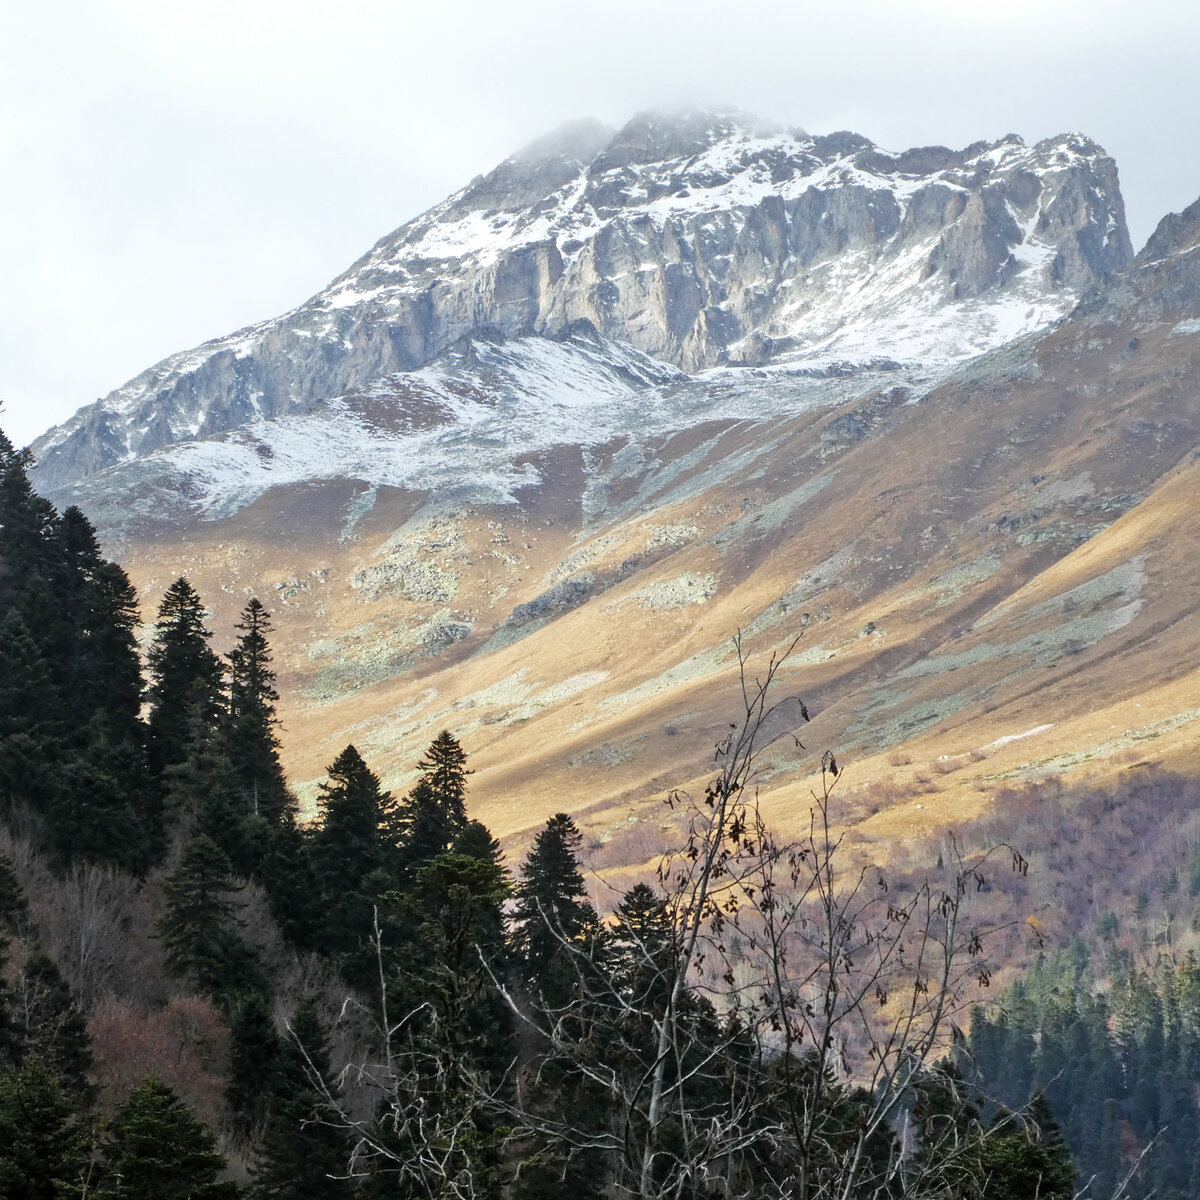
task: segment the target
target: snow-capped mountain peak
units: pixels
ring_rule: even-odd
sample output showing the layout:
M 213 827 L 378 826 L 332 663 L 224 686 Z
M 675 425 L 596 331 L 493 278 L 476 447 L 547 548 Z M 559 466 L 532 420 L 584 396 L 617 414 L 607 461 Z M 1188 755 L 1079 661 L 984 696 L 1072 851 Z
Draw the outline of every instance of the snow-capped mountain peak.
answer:
M 452 347 L 479 335 L 560 337 L 584 321 L 603 337 L 688 372 L 782 363 L 807 368 L 884 360 L 937 371 L 1048 323 L 1070 309 L 1082 288 L 1124 265 L 1131 255 L 1115 165 L 1096 144 L 1074 133 L 1027 146 L 1014 135 L 957 151 L 931 146 L 893 153 L 852 132 L 815 136 L 731 111 L 638 114 L 616 133 L 593 122 L 577 122 L 540 139 L 384 239 L 322 292 L 288 313 L 166 359 L 37 441 L 41 486 L 54 488 L 167 446 L 226 433 L 246 424 L 302 413 L 394 373 L 417 371 Z

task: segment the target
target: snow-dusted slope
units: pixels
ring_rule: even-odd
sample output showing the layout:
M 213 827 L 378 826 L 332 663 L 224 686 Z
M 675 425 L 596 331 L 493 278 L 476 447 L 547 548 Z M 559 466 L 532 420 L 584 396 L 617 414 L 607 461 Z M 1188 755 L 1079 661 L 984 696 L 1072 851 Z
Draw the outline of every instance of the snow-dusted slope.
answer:
M 1097 145 L 1075 134 L 1025 147 L 1015 136 L 956 152 L 936 147 L 891 154 L 852 133 L 813 137 L 736 114 L 701 113 L 682 116 L 641 115 L 616 134 L 593 124 L 575 125 L 535 144 L 388 237 L 321 293 L 288 314 L 167 359 L 38 440 L 39 486 L 57 490 L 105 468 L 161 449 L 284 417 L 291 421 L 398 372 L 414 372 L 477 334 L 561 337 L 584 320 L 603 336 L 686 371 L 781 362 L 820 368 L 888 362 L 941 369 L 1043 325 L 1069 309 L 1084 286 L 1123 265 L 1131 255 L 1114 164 Z
M 720 369 L 693 377 L 580 325 L 559 338 L 475 338 L 417 371 L 392 373 L 301 411 L 255 418 L 226 433 L 176 442 L 57 489 L 57 502 L 82 506 L 110 538 L 232 515 L 274 487 L 334 480 L 352 481 L 358 495 L 345 514 L 347 529 L 370 509 L 381 486 L 448 495 L 483 506 L 513 503 L 519 490 L 548 483 L 535 461 L 560 446 L 600 446 L 620 438 L 631 461 L 640 468 L 654 457 L 653 444 L 665 436 L 709 422 L 750 421 L 835 405 L 847 399 L 887 390 L 900 398 L 906 386 L 928 387 L 933 377 L 891 365 L 856 370 L 784 367 Z

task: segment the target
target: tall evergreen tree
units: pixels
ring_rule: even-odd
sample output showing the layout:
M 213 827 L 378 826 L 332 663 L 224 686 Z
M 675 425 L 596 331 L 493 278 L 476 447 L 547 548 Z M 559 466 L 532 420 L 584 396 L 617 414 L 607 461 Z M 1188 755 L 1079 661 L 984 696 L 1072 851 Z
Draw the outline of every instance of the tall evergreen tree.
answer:
M 552 816 L 538 836 L 520 872 L 513 915 L 513 944 L 525 981 L 553 1005 L 564 1002 L 577 980 L 577 965 L 571 947 L 583 947 L 596 938 L 599 920 L 589 900 L 577 856 L 583 838 L 569 814 L 559 813 Z
M 237 994 L 262 989 L 262 978 L 252 951 L 240 935 L 236 901 L 232 898 L 236 888 L 231 878 L 228 859 L 211 839 L 201 833 L 187 845 L 177 870 L 165 881 L 166 905 L 160 927 L 169 969 L 176 975 L 188 977 L 203 991 L 226 1003 Z
M 107 1173 L 100 1195 L 106 1200 L 236 1200 L 238 1189 L 234 1183 L 217 1181 L 228 1164 L 218 1151 L 212 1134 L 197 1118 L 193 1110 L 160 1080 L 152 1077 L 133 1088 L 110 1122 L 105 1153 Z
M 226 746 L 244 812 L 260 817 L 272 826 L 293 823 L 295 814 L 295 803 L 288 791 L 279 758 L 276 676 L 271 667 L 272 658 L 267 638 L 272 629 L 267 610 L 253 597 L 242 611 L 237 642 L 228 655 L 229 693 Z
M 321 821 L 312 838 L 312 865 L 324 912 L 322 949 L 335 955 L 361 955 L 367 947 L 373 924 L 372 908 L 379 894 L 397 881 L 393 828 L 395 804 L 352 745 L 346 747 L 330 767 L 328 780 L 320 786 L 318 801 Z
M 53 505 L 34 492 L 28 478 L 28 470 L 33 460 L 28 450 L 18 450 L 0 430 L 0 561 L 5 565 L 0 577 L 0 608 L 14 608 L 31 627 L 46 628 L 47 643 L 56 631 L 47 628 L 46 618 L 53 620 L 59 609 L 45 603 L 51 596 L 50 582 L 57 573 L 59 556 L 56 538 L 59 520 Z
M 449 850 L 468 824 L 465 809 L 466 779 L 470 772 L 465 766 L 467 757 L 459 742 L 447 731 L 441 731 L 416 765 L 421 777 L 400 804 L 397 813 L 397 825 L 404 869 L 411 878 L 432 858 Z
M 466 767 L 467 755 L 458 740 L 448 730 L 443 730 L 436 737 L 418 763 L 417 767 L 436 800 L 448 816 L 453 827 L 460 828 L 466 824 L 466 777 L 471 773 Z
M 22 1059 L 41 1062 L 58 1075 L 65 1090 L 84 1104 L 90 1103 L 96 1091 L 90 1077 L 94 1064 L 90 1037 L 85 1019 L 53 959 L 43 952 L 35 951 L 27 957 L 22 969 L 21 978 L 23 1026 L 18 1029 Z
M 396 971 L 396 997 L 402 1008 L 415 1009 L 425 1004 L 428 1021 L 415 1023 L 431 1038 L 429 1049 L 440 1064 L 440 1073 L 464 1081 L 467 1074 L 483 1069 L 497 1081 L 512 1058 L 512 1030 L 508 1012 L 495 992 L 489 970 L 499 970 L 505 954 L 503 907 L 512 887 L 498 856 L 477 857 L 444 852 L 421 867 L 412 890 L 393 895 L 385 911 L 399 932 L 397 950 L 390 956 Z
M 65 1197 L 94 1195 L 94 1189 L 89 1186 L 95 1176 L 92 1123 L 82 1110 L 77 1097 L 70 1095 L 50 1066 L 32 1058 L 18 1069 L 0 1069 L 0 1195 L 6 1200 L 61 1200 Z
M 257 1159 L 253 1166 L 252 1200 L 348 1200 L 353 1189 L 348 1179 L 350 1148 L 343 1132 L 330 1123 L 322 1091 L 337 1095 L 331 1075 L 327 1037 L 314 1000 L 306 996 L 298 1005 L 282 1047 L 269 1117 Z
M 197 723 L 204 730 L 217 730 L 221 719 L 223 672 L 221 661 L 208 645 L 211 635 L 205 624 L 205 614 L 200 598 L 184 577 L 169 586 L 160 605 L 148 657 L 150 681 L 148 692 L 150 707 L 148 735 L 150 766 L 160 781 L 171 766 L 185 762 L 195 737 Z
M 261 993 L 252 993 L 238 1001 L 232 1020 L 229 1076 L 225 1094 L 237 1128 L 243 1136 L 251 1134 L 266 1119 L 281 1052 L 281 1046 L 266 998 Z
M 62 770 L 59 752 L 63 718 L 59 696 L 49 665 L 16 605 L 0 610 L 0 805 L 7 810 L 26 804 L 48 821 L 60 794 Z

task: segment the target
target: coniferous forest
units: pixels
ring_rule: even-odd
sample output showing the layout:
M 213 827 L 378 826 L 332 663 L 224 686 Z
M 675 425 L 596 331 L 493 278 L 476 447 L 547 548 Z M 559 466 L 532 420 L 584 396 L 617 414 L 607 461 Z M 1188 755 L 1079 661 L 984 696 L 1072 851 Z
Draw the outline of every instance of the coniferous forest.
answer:
M 516 865 L 469 811 L 469 758 L 450 731 L 429 743 L 406 795 L 392 796 L 352 744 L 330 762 L 312 820 L 303 820 L 282 769 L 270 613 L 249 597 L 224 655 L 216 653 L 202 597 L 182 577 L 167 588 L 141 651 L 139 601 L 123 569 L 102 557 L 93 528 L 76 508 L 60 513 L 30 489 L 27 456 L 0 436 L 0 1198 L 323 1198 L 856 1197 L 1068 1198 L 1091 1179 L 1093 1195 L 1114 1195 L 1146 1146 L 1146 1179 L 1166 1198 L 1195 1194 L 1200 973 L 1193 960 L 1146 975 L 1118 962 L 1107 999 L 1082 950 L 1041 968 L 992 1009 L 970 1008 L 1020 930 L 988 907 L 995 880 L 1021 881 L 1029 861 L 1007 844 L 952 858 L 924 877 L 893 877 L 848 855 L 829 819 L 840 767 L 828 752 L 807 833 L 784 844 L 760 820 L 751 786 L 775 717 L 806 721 L 804 706 L 772 692 L 781 657 L 743 679 L 746 704 L 718 748 L 712 781 L 702 796 L 671 799 L 681 843 L 647 879 L 599 906 L 581 864 L 582 835 L 567 811 L 552 816 Z

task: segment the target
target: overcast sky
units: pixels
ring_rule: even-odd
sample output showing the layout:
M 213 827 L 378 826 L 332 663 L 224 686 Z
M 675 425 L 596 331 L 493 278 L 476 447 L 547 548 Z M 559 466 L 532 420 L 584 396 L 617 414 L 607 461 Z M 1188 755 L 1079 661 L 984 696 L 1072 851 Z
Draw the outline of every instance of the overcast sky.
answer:
M 618 125 L 642 107 L 728 103 L 816 133 L 852 128 L 891 150 L 931 142 L 958 146 L 1015 131 L 1029 141 L 1071 129 L 1094 136 L 1118 161 L 1135 248 L 1162 215 L 1200 197 L 1196 91 L 1200 54 L 1200 6 L 1181 0 L 840 0 L 605 0 L 601 3 L 540 0 L 202 0 L 6 0 L 0 40 L 0 425 L 21 443 L 166 355 L 291 307 L 311 295 L 384 235 L 539 134 L 569 119 L 590 115 Z

